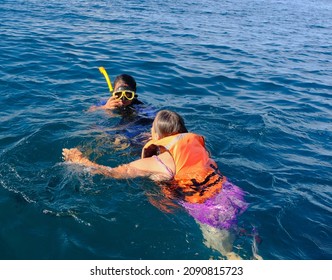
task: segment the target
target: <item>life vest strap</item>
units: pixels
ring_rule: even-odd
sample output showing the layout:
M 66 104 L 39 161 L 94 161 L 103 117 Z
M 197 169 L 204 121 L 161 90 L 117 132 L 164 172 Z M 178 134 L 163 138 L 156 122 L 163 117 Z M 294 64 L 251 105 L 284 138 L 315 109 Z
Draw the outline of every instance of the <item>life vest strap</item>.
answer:
M 217 193 L 221 190 L 224 183 L 228 179 L 224 176 L 223 176 L 215 166 L 211 164 L 211 166 L 214 170 L 208 175 L 206 177 L 202 182 L 198 182 L 194 179 L 192 179 L 186 183 L 185 181 L 179 181 L 178 184 L 181 188 L 175 191 L 179 194 L 181 194 L 184 199 L 189 202 L 196 203 L 203 203 L 203 202 Z

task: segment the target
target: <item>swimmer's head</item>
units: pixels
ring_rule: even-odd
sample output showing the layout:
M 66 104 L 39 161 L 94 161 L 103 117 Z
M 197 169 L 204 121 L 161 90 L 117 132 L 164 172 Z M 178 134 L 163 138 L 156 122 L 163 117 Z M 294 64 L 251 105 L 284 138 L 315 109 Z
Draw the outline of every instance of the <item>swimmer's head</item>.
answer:
M 121 74 L 116 77 L 114 81 L 114 88 L 113 95 L 118 92 L 121 91 L 123 92 L 127 90 L 128 94 L 122 94 L 120 99 L 122 100 L 122 103 L 124 107 L 129 105 L 137 98 L 136 91 L 136 83 L 135 79 L 131 76 L 127 74 Z M 130 98 L 128 98 L 131 91 L 133 95 L 134 96 L 130 95 Z
M 157 113 L 157 114 L 153 123 L 152 130 L 152 137 L 155 138 L 163 138 L 172 135 L 180 133 L 184 133 L 188 132 L 183 119 L 180 115 L 172 111 L 168 110 L 162 110 Z
M 130 90 L 136 92 L 136 83 L 135 79 L 131 76 L 127 74 L 121 74 L 116 77 L 114 81 L 114 91 L 116 91 L 121 87 L 125 88 L 126 90 Z

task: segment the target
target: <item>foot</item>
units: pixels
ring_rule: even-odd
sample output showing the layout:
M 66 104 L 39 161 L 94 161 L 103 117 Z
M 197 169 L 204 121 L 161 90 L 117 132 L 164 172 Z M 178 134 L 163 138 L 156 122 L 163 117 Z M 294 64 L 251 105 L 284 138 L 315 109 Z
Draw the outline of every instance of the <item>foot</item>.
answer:
M 242 259 L 239 255 L 234 252 L 230 252 L 226 254 L 226 256 L 228 260 L 242 260 Z

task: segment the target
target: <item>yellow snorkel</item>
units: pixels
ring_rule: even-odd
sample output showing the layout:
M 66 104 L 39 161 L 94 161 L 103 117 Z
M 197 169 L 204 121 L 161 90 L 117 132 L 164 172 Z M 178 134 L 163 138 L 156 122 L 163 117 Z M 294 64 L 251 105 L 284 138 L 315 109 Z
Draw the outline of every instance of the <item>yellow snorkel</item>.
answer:
M 105 68 L 103 67 L 99 67 L 99 70 L 104 76 L 108 85 L 110 91 L 112 94 L 113 90 L 112 84 L 111 82 Z

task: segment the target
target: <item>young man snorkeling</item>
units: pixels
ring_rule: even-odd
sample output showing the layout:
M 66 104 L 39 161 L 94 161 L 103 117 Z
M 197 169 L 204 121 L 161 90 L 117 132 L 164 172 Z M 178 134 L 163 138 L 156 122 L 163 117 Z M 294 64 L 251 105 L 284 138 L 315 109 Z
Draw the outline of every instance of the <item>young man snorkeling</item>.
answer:
M 106 71 L 102 66 L 100 70 L 104 75 L 108 84 L 110 92 L 112 93 L 111 97 L 105 102 L 105 101 L 98 104 L 90 107 L 89 111 L 94 111 L 100 109 L 108 110 L 112 110 L 126 107 L 131 105 L 144 104 L 137 99 L 136 89 L 136 83 L 135 79 L 131 76 L 127 74 L 122 74 L 117 76 L 114 81 L 114 91 Z
M 98 110 L 104 110 L 108 112 L 110 116 L 120 117 L 121 119 L 116 127 L 116 143 L 121 139 L 120 143 L 124 141 L 128 144 L 129 143 L 141 146 L 142 140 L 147 140 L 147 134 L 156 114 L 156 110 L 150 106 L 145 104 L 138 99 L 137 90 L 137 85 L 135 79 L 131 76 L 127 74 L 122 74 L 117 76 L 114 81 L 114 89 L 106 71 L 104 67 L 100 67 L 99 70 L 104 76 L 108 85 L 111 96 L 106 100 L 104 100 L 95 105 L 90 107 L 89 112 L 92 112 Z

